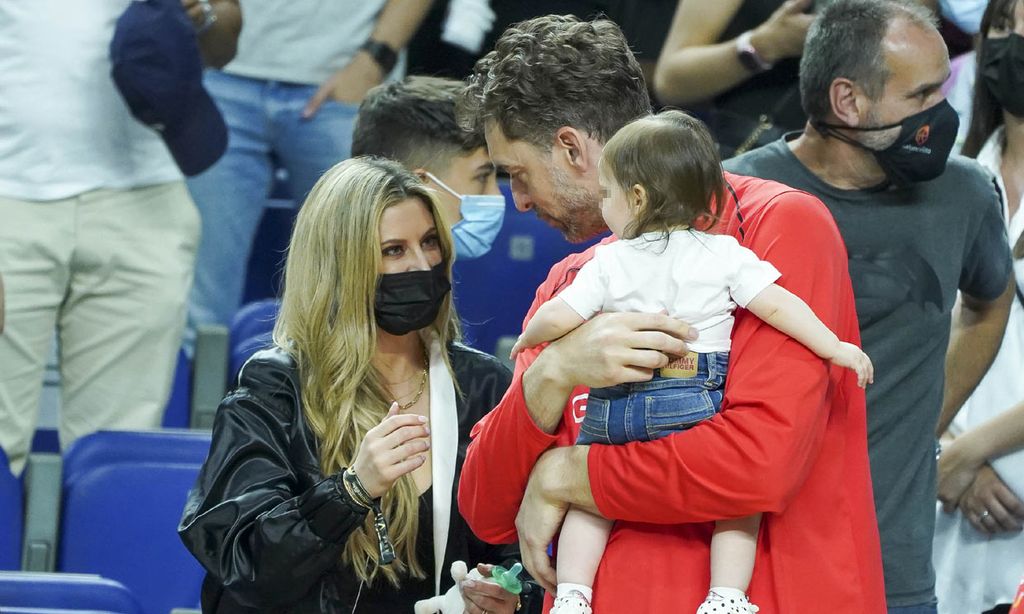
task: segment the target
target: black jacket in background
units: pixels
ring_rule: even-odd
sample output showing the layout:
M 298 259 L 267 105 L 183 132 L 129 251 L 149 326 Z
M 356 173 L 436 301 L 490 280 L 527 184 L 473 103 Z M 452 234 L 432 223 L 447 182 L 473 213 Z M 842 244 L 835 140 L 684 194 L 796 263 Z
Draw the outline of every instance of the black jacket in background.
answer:
M 380 612 L 384 602 L 393 603 L 396 591 L 409 593 L 406 612 L 411 612 L 414 600 L 430 597 L 433 591 L 433 557 L 420 557 L 430 582 L 407 582 L 398 590 L 381 577 L 370 587 L 362 586 L 354 573 L 340 566 L 341 552 L 349 534 L 364 522 L 365 512 L 351 501 L 337 475 L 324 477 L 319 468 L 316 442 L 305 421 L 300 402 L 300 378 L 294 361 L 284 352 L 275 348 L 258 352 L 241 370 L 238 387 L 223 400 L 216 414 L 211 451 L 190 494 L 178 531 L 183 542 L 208 572 L 202 591 L 203 611 L 220 613 L 249 612 Z M 471 427 L 497 404 L 510 383 L 511 373 L 493 357 L 455 343 L 448 350 L 460 394 L 456 393 L 459 441 L 451 508 L 452 514 L 441 582 L 442 593 L 453 584 L 448 570 L 455 559 L 470 563 L 501 563 L 516 547 L 487 545 L 474 536 L 459 513 L 455 499 Z M 421 526 L 420 540 L 431 540 L 431 525 Z

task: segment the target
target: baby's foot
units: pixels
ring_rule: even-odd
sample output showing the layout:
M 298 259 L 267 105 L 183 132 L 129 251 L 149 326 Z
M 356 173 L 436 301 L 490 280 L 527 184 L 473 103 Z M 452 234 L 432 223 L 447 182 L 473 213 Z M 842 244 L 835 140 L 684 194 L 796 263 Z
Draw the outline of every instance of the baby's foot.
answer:
M 550 614 L 592 614 L 592 609 L 590 603 L 582 593 L 574 590 L 566 594 L 555 599 L 552 609 L 550 610 Z
M 748 598 L 739 591 L 730 591 L 738 594 L 723 595 L 712 588 L 705 600 L 699 607 L 696 614 L 755 614 L 760 610 L 757 606 L 749 602 Z

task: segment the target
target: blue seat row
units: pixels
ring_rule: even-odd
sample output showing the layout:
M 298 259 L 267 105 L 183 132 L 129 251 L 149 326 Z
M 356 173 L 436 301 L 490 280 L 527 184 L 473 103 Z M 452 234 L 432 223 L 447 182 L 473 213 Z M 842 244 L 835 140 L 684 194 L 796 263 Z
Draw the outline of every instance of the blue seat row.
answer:
M 28 489 L 23 566 L 30 571 L 51 571 L 96 575 L 122 584 L 138 603 L 140 614 L 166 614 L 174 608 L 194 608 L 198 603 L 204 572 L 180 541 L 175 531 L 189 491 L 208 452 L 211 436 L 206 430 L 165 430 L 143 432 L 109 431 L 95 433 L 75 441 L 63 457 L 60 472 L 33 472 L 34 463 L 54 461 L 52 455 L 32 455 L 27 474 Z M 59 607 L 55 602 L 31 604 L 23 601 L 12 603 L 5 597 L 7 588 L 0 586 L 0 606 Z M 13 582 L 28 582 L 23 578 L 6 578 Z M 39 582 L 56 582 L 55 575 Z
M 131 592 L 121 583 L 95 575 L 31 572 L 0 572 L 0 612 L 7 614 L 67 614 L 88 612 L 92 614 L 144 614 L 143 610 Z

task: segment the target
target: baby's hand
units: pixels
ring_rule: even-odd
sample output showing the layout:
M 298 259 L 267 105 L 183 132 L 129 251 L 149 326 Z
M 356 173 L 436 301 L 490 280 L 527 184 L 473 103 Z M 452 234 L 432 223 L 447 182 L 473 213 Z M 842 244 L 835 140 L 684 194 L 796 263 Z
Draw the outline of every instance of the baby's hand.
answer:
M 509 358 L 514 361 L 519 353 L 530 346 L 525 345 L 523 341 L 523 337 L 520 336 L 512 348 L 510 352 Z
M 840 341 L 838 350 L 831 360 L 832 364 L 852 369 L 857 373 L 858 379 L 858 385 L 863 388 L 869 383 L 873 383 L 873 366 L 869 357 L 856 345 Z

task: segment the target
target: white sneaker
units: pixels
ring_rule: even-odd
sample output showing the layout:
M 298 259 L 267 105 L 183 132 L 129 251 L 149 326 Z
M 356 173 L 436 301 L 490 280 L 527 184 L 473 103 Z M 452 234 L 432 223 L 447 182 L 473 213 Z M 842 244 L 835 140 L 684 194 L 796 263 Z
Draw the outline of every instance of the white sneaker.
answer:
M 589 601 L 578 591 L 574 590 L 563 596 L 556 598 L 549 614 L 592 614 L 592 609 Z
M 741 599 L 727 598 L 711 590 L 705 600 L 699 607 L 696 614 L 756 614 L 759 610 L 758 606 L 751 604 L 745 595 Z

